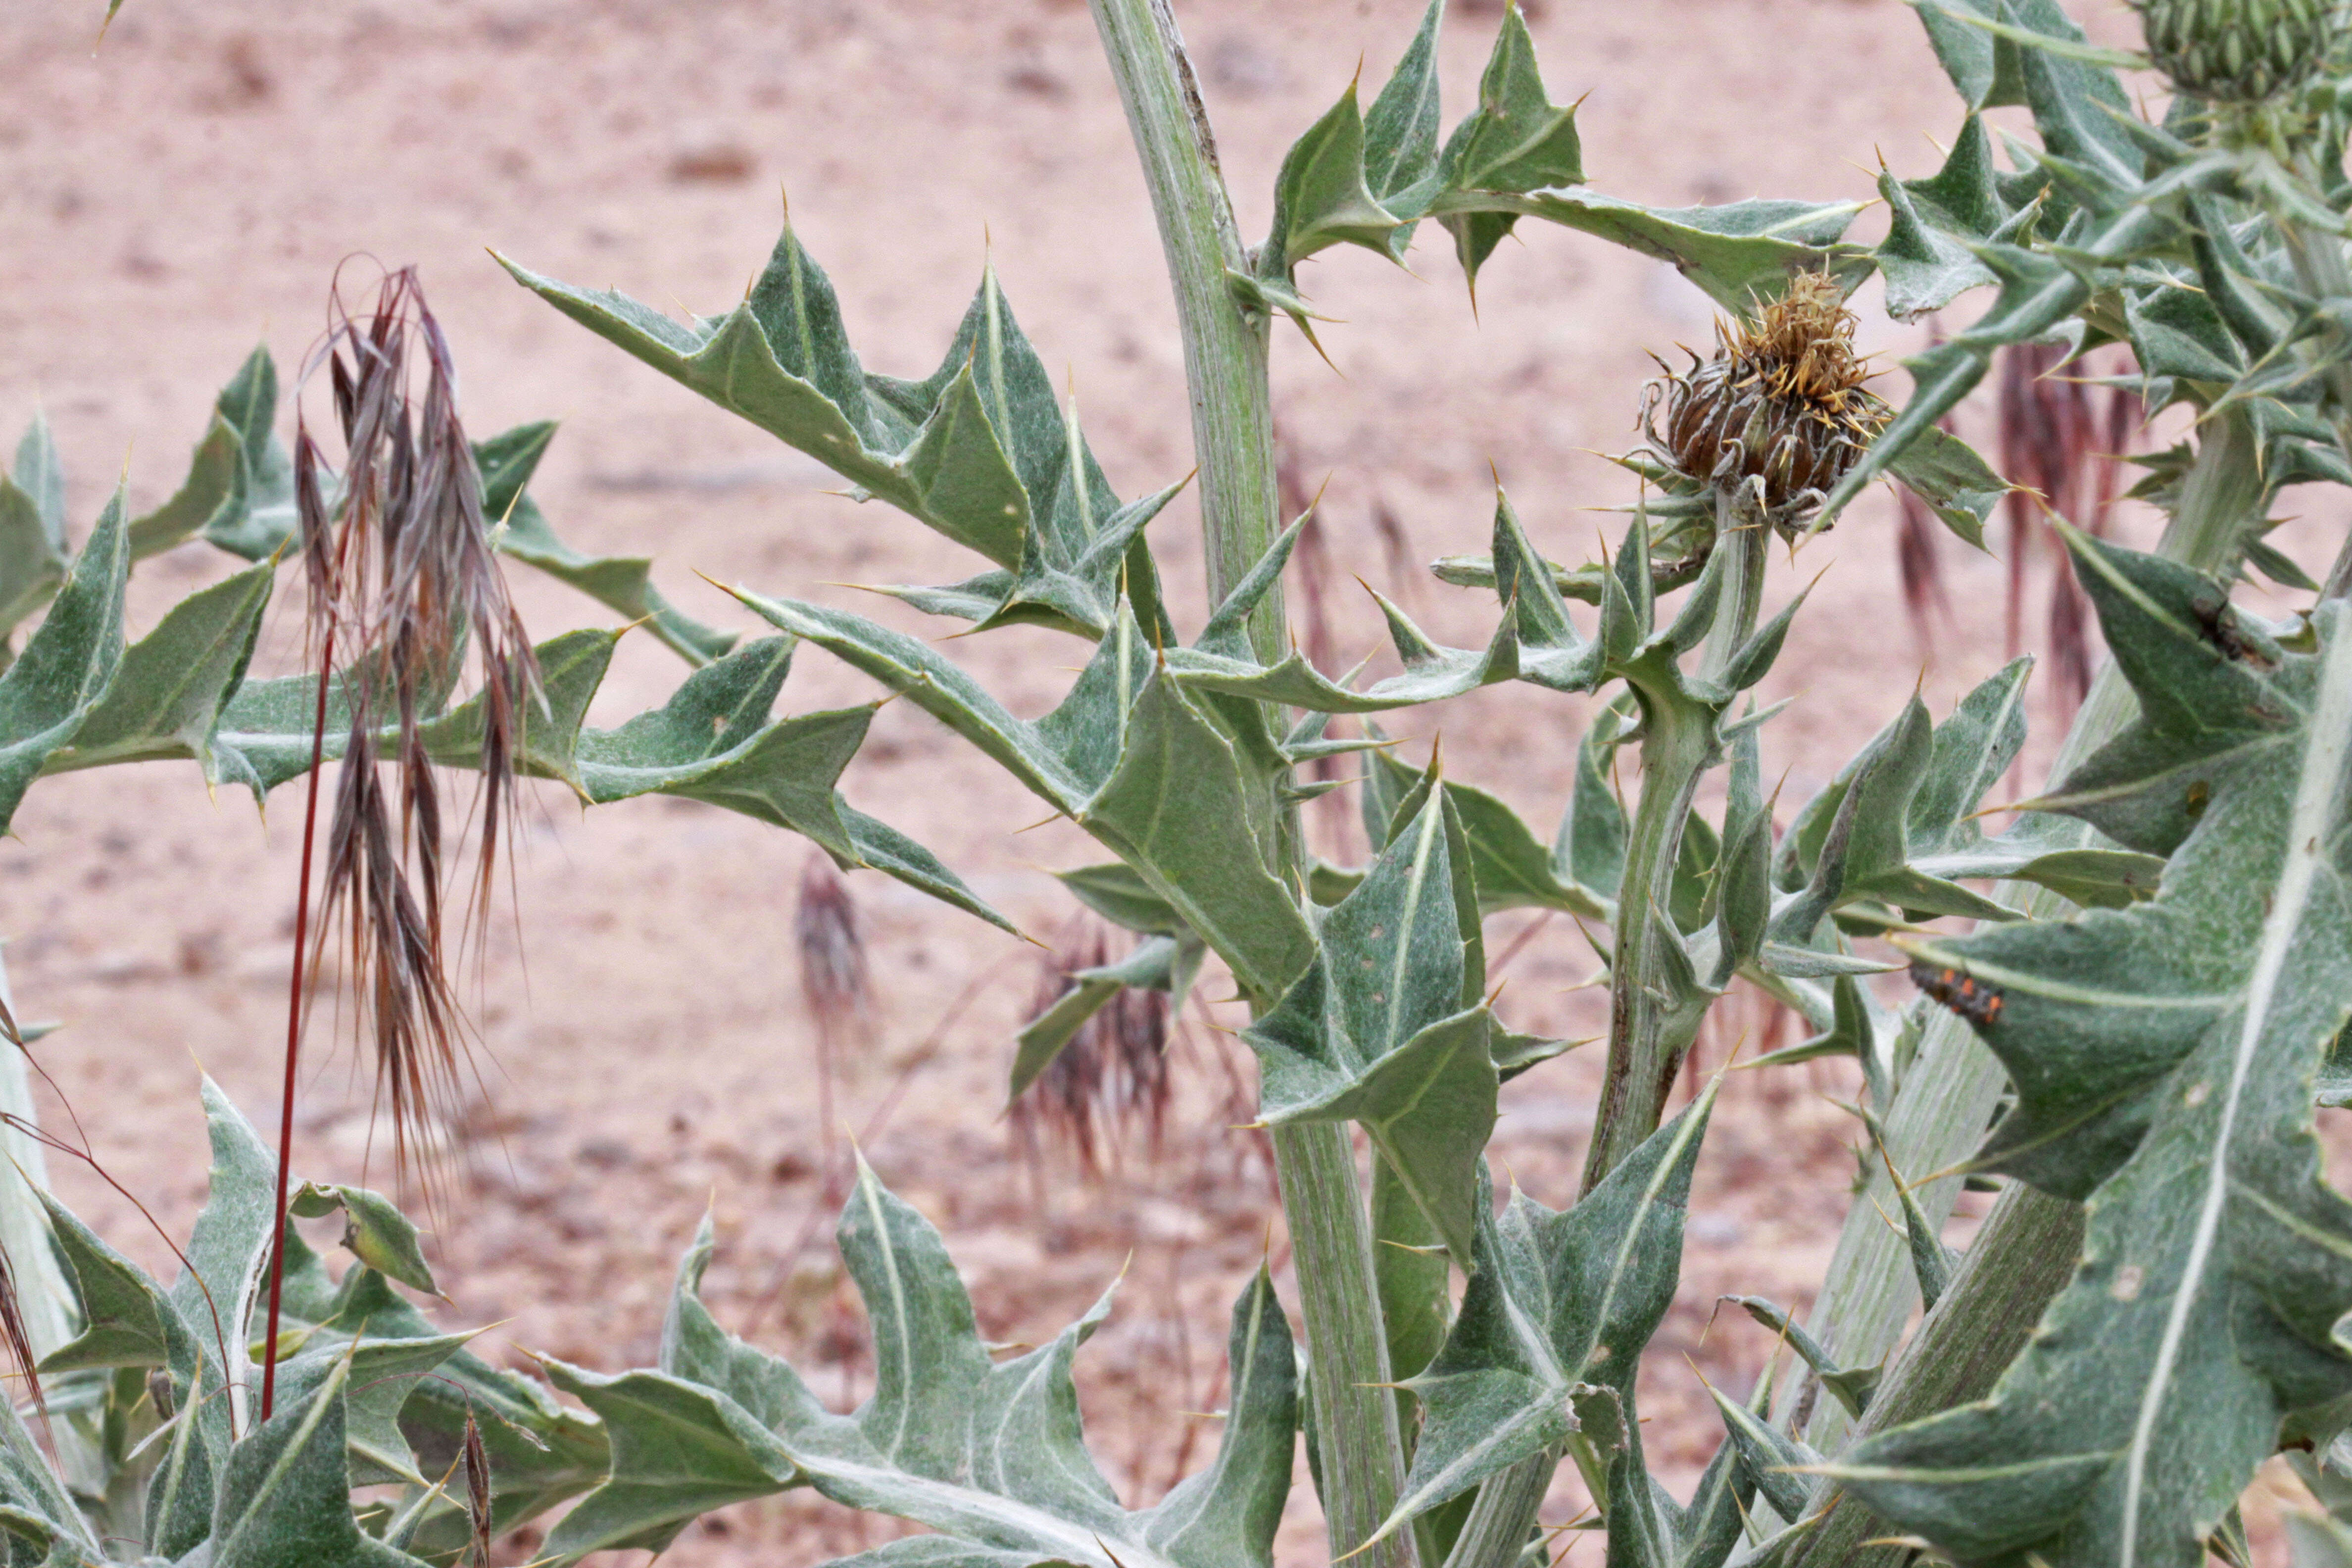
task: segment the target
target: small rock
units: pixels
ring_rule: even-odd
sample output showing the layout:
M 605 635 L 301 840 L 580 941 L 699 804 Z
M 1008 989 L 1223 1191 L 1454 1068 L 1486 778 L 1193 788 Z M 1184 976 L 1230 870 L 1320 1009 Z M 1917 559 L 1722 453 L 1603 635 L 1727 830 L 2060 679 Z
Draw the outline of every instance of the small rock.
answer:
M 667 171 L 669 179 L 677 183 L 734 184 L 749 179 L 756 170 L 756 159 L 749 150 L 733 143 L 716 143 L 683 150 L 673 158 Z
M 628 1165 L 634 1159 L 633 1151 L 625 1142 L 614 1137 L 599 1136 L 583 1141 L 575 1151 L 575 1158 L 583 1163 L 604 1170 L 614 1170 Z

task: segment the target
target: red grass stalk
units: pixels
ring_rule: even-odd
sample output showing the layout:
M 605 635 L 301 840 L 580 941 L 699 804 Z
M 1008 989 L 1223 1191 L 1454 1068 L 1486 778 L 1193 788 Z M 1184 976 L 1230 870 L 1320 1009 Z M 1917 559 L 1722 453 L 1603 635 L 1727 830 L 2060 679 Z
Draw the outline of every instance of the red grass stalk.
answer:
M 404 1178 L 428 1116 L 459 1093 L 472 1041 L 446 972 L 442 806 L 423 726 L 458 683 L 469 657 L 481 667 L 480 816 L 469 921 L 486 919 L 499 853 L 520 798 L 516 767 L 525 709 L 542 699 L 538 668 L 496 562 L 472 448 L 457 414 L 453 359 L 411 268 L 387 275 L 372 310 L 355 316 L 332 295 L 328 332 L 305 370 L 328 369 L 346 456 L 339 496 L 329 496 L 321 454 L 299 410 L 295 460 L 296 510 L 309 589 L 308 623 L 317 682 L 289 1002 L 260 1419 L 273 1414 L 295 1100 L 309 988 L 323 954 L 325 931 L 341 925 L 359 1015 L 373 1038 L 378 1108 L 389 1107 L 396 1168 Z M 331 692 L 339 680 L 351 721 L 331 821 L 315 933 L 310 903 Z
M 278 1223 L 271 1256 L 259 1419 L 266 1422 L 274 1409 L 276 1352 L 280 1322 L 286 1230 L 299 1052 L 302 1030 L 312 870 L 327 709 L 328 672 L 332 667 L 334 629 L 331 623 L 324 640 L 314 720 L 313 745 L 308 781 L 288 1008 L 288 1024 L 273 1211 Z

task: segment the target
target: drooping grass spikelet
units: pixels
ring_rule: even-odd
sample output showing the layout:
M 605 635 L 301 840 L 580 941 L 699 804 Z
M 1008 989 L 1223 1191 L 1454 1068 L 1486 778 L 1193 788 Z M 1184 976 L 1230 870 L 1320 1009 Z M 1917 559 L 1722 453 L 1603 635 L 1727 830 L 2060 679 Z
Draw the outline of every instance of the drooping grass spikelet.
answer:
M 2050 689 L 2061 712 L 2071 714 L 2087 694 L 2095 661 L 2089 605 L 2048 522 L 2052 513 L 2098 537 L 2106 534 L 2120 486 L 2124 453 L 2129 445 L 2136 399 L 2120 386 L 2095 387 L 2081 372 L 2064 374 L 2068 352 L 2063 344 L 2028 344 L 2009 348 L 2001 354 L 1997 383 L 1998 447 L 2002 473 L 2017 487 L 2002 499 L 2008 526 L 2006 637 L 2009 654 L 2022 652 L 2029 574 L 2037 556 L 2050 560 L 2053 573 L 2043 631 L 2050 668 Z
M 869 1022 L 871 1003 L 870 967 L 856 905 L 845 880 L 822 851 L 810 856 L 800 882 L 794 921 L 794 943 L 804 1000 L 817 1030 L 820 1136 L 828 1194 L 838 1175 L 835 1145 L 838 1135 L 836 1097 L 842 1047 L 860 1037 Z
M 335 940 L 343 958 L 360 1031 L 373 1049 L 379 1112 L 388 1113 L 396 1167 L 429 1176 L 428 1123 L 453 1110 L 467 1078 L 467 1026 L 449 977 L 453 939 L 442 788 L 423 726 L 474 670 L 483 711 L 473 807 L 473 861 L 462 923 L 486 917 L 519 799 L 520 731 L 539 695 L 539 670 L 496 559 L 471 445 L 457 414 L 454 361 L 412 269 L 388 275 L 367 310 L 353 315 L 338 295 L 312 368 L 327 368 L 345 456 L 338 483 L 330 484 L 324 454 L 304 418 L 297 425 L 297 501 L 310 594 L 308 624 L 314 667 L 331 681 L 346 744 L 336 784 L 312 962 Z
M 1095 1176 L 1121 1152 L 1129 1137 L 1139 1135 L 1147 1159 L 1157 1160 L 1161 1151 L 1167 1110 L 1174 1089 L 1166 1052 L 1171 1036 L 1169 998 L 1161 992 L 1123 987 L 1082 1026 L 1010 1110 L 1014 1136 L 1034 1169 L 1042 1158 L 1046 1136 L 1067 1152 L 1083 1173 Z M 1034 1012 L 1042 1012 L 1066 992 L 1076 971 L 1108 964 L 1112 958 L 1104 931 L 1082 921 L 1066 929 L 1043 961 Z

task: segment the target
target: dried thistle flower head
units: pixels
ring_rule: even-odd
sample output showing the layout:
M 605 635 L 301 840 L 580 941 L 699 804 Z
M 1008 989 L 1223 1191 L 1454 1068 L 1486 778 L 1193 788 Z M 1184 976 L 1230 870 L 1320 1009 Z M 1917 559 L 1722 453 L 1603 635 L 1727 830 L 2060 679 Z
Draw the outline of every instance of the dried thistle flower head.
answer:
M 1799 274 L 1755 322 L 1718 323 L 1715 356 L 1651 384 L 1643 416 L 1652 447 L 1675 470 L 1696 482 L 1726 489 L 1761 480 L 1767 516 L 1784 531 L 1818 505 L 1885 426 L 1891 411 L 1863 386 L 1870 373 L 1852 344 L 1856 318 L 1845 309 L 1841 287 L 1827 272 Z
M 457 415 L 455 371 L 447 343 L 412 268 L 387 275 L 370 307 L 355 313 L 335 294 L 327 333 L 307 369 L 328 368 L 345 461 L 335 477 L 305 419 L 299 416 L 295 460 L 297 508 L 308 580 L 310 663 L 325 686 L 319 715 L 345 739 L 329 837 L 314 963 L 338 932 L 362 1032 L 373 1045 L 379 1110 L 389 1110 L 396 1165 L 408 1172 L 431 1117 L 452 1110 L 463 1089 L 467 1029 L 449 976 L 446 841 L 440 783 L 423 730 L 474 666 L 481 705 L 473 887 L 465 920 L 486 917 L 507 827 L 520 802 L 516 763 L 527 710 L 541 701 L 539 669 L 495 556 L 473 451 Z
M 2328 60 L 2343 35 L 2345 22 L 2343 0 L 2146 0 L 2140 6 L 2145 38 L 2154 63 L 2179 89 L 2213 103 L 2237 106 L 2266 103 L 2292 92 L 2312 79 Z

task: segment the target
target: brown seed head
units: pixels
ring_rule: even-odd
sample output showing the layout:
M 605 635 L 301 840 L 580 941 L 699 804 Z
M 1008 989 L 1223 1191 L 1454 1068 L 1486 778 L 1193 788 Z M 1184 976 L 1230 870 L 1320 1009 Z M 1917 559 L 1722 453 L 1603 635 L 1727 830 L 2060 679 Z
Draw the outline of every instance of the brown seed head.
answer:
M 449 976 L 448 833 L 426 725 L 473 668 L 478 675 L 475 854 L 470 901 L 459 922 L 484 918 L 520 795 L 518 761 L 527 711 L 543 703 L 538 665 L 497 563 L 472 448 L 457 416 L 455 369 L 448 345 L 411 268 L 387 274 L 372 304 L 352 309 L 338 291 L 310 368 L 327 370 L 345 461 L 334 474 L 305 416 L 299 417 L 294 467 L 300 544 L 308 577 L 311 664 L 332 695 L 327 720 L 341 747 L 313 964 L 331 942 L 341 946 L 362 1032 L 373 1045 L 380 1108 L 389 1112 L 395 1163 L 404 1174 L 430 1148 L 428 1122 L 451 1112 L 465 1090 L 469 1033 Z
M 1853 315 L 1846 310 L 1838 282 L 1825 272 L 1798 274 L 1784 295 L 1765 307 L 1756 322 L 1718 323 L 1716 355 L 1653 384 L 1645 414 L 1652 445 L 1678 472 L 1695 481 L 1727 489 L 1760 479 L 1769 516 L 1784 527 L 1818 504 L 1884 428 L 1891 414 L 1885 404 L 1863 387 L 1869 373 L 1853 347 Z

